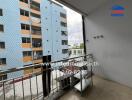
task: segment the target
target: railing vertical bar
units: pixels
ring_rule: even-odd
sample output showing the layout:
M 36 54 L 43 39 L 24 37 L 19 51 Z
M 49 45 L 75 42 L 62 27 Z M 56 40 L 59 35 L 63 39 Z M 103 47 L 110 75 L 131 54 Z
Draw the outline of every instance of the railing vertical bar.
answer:
M 24 87 L 23 80 L 23 76 L 22 79 L 22 88 L 23 96 L 23 100 L 25 99 L 24 94 Z
M 80 69 L 80 75 L 81 87 L 81 97 L 82 95 L 82 69 Z
M 52 86 L 53 94 L 54 96 L 54 92 L 53 81 L 54 83 L 53 75 L 54 71 L 53 69 L 51 74 L 52 80 L 51 78 L 52 82 Z
M 13 84 L 14 96 L 14 100 L 16 100 L 15 88 L 15 80 L 13 78 Z
M 57 80 L 57 69 L 56 72 L 56 85 L 57 91 L 58 93 L 58 89 Z
M 44 95 L 44 89 L 43 88 L 45 87 L 43 87 L 43 78 L 42 78 L 42 88 L 43 90 L 42 90 L 43 91 L 43 100 L 44 100 L 45 95 Z M 41 72 L 43 74 L 44 69 L 43 68 L 44 65 L 41 65 Z M 42 77 L 43 77 L 43 76 Z
M 30 88 L 31 100 L 32 100 L 32 89 L 31 80 L 32 76 L 31 75 L 29 79 L 30 83 Z
M 4 81 L 3 83 L 3 92 L 4 100 L 5 100 L 5 85 L 4 87 L 5 83 Z
M 36 74 L 36 82 L 37 94 L 37 100 L 38 98 L 38 79 Z

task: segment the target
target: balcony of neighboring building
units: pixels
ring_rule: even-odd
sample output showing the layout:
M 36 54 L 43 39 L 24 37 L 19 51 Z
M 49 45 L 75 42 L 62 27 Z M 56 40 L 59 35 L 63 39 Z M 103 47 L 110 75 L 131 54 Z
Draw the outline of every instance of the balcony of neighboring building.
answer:
M 30 4 L 31 12 L 39 15 L 41 14 L 40 9 L 40 3 L 33 1 L 32 0 Z
M 42 38 L 41 28 L 40 27 L 32 26 L 31 29 L 32 38 L 39 38 L 37 39 Z
M 28 0 L 19 0 L 20 2 L 19 1 L 20 8 L 29 8 L 29 4 Z
M 25 62 L 31 62 L 32 60 L 32 51 L 23 51 L 23 62 L 27 63 Z
M 32 50 L 35 51 L 41 51 L 42 49 L 42 39 L 32 38 Z
M 28 11 L 21 9 L 20 10 L 20 20 L 23 21 L 30 21 L 29 15 L 29 11 Z
M 31 21 L 33 26 L 41 27 L 41 16 L 37 14 L 33 13 L 31 13 Z
M 41 0 L 31 0 L 38 3 L 41 3 Z
M 30 25 L 26 24 L 23 24 L 22 22 L 21 27 L 21 34 L 28 34 L 29 36 L 30 32 Z
M 22 48 L 31 48 L 31 39 L 27 37 L 22 37 Z
M 42 51 L 34 51 L 33 54 L 33 63 L 37 64 L 38 63 L 42 63 L 44 61 L 42 59 L 43 55 Z

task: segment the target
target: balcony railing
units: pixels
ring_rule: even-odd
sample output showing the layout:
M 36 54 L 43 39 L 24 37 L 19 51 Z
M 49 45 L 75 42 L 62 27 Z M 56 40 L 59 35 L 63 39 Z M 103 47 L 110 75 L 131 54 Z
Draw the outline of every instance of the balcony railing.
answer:
M 7 74 L 8 78 L 7 76 L 8 79 L 1 81 L 0 82 L 0 100 L 33 100 L 44 99 L 42 100 L 48 99 L 53 100 L 62 94 L 66 92 L 67 89 L 76 88 L 76 89 L 80 88 L 82 93 L 84 86 L 86 83 L 84 84 L 84 80 L 88 80 L 86 82 L 90 79 L 92 85 L 92 71 L 93 59 L 91 55 L 86 55 L 88 56 L 84 56 L 73 58 L 47 63 L 33 64 L 35 65 L 26 66 L 21 68 L 17 68 L 9 69 L 5 71 L 1 71 L 0 74 L 0 75 L 4 75 Z M 24 71 L 26 71 L 26 73 L 24 76 Z M 30 74 L 27 74 L 27 72 L 30 72 Z M 77 86 L 81 85 L 80 86 L 80 87 Z M 36 71 L 33 70 L 35 69 Z M 36 70 L 39 69 L 38 71 Z M 40 70 L 41 68 L 41 72 Z
M 42 43 L 38 43 L 40 42 L 36 43 L 32 43 L 32 47 L 34 48 L 38 48 L 42 47 Z

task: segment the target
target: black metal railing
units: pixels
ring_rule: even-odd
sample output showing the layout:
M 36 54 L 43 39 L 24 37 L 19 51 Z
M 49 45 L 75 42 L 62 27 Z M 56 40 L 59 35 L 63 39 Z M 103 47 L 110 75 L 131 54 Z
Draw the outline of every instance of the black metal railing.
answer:
M 76 88 L 76 86 L 80 81 L 81 94 L 83 90 L 83 79 L 90 78 L 92 81 L 92 74 L 93 76 L 92 69 L 93 59 L 91 55 L 86 55 L 88 56 L 83 56 L 57 61 L 52 62 L 48 63 L 43 63 L 27 66 L 26 66 L 19 68 L 8 69 L 8 70 L 0 72 L 0 76 L 4 74 L 7 74 L 7 79 L 5 80 L 0 81 L 0 100 L 24 100 L 43 99 L 54 99 L 64 93 L 69 89 L 74 88 L 72 87 Z M 85 75 L 82 74 L 85 69 Z

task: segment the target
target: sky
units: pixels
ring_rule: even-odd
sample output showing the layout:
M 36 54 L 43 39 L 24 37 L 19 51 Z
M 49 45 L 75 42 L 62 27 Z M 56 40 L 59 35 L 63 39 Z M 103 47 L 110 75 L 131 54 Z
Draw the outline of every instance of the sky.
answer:
M 79 44 L 83 42 L 82 27 L 82 18 L 80 14 L 70 9 L 71 8 L 63 7 L 66 9 L 67 13 L 67 17 L 68 31 L 68 39 L 69 45 Z

